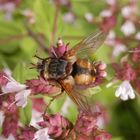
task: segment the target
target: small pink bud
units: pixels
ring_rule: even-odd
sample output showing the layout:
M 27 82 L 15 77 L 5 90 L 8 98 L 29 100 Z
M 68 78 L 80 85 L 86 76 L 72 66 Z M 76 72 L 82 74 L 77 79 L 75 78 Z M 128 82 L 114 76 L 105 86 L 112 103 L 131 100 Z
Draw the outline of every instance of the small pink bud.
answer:
M 63 45 L 63 41 L 59 38 L 57 44 L 58 46 L 62 46 Z
M 103 71 L 101 71 L 100 74 L 100 76 L 105 77 L 107 76 L 107 72 Z
M 99 70 L 105 70 L 107 66 L 106 64 L 102 62 L 99 66 Z

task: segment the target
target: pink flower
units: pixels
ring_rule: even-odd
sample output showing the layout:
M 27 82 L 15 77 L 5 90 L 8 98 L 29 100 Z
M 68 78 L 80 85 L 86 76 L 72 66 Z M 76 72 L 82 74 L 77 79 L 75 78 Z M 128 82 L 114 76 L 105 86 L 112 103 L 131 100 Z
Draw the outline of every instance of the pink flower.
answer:
M 104 31 L 108 31 L 116 25 L 116 20 L 115 16 L 111 16 L 109 17 L 105 17 L 103 20 L 102 24 L 101 25 L 101 29 Z
M 94 140 L 94 137 L 87 136 L 82 134 L 78 134 L 77 136 L 77 140 Z
M 67 49 L 68 44 L 65 45 L 60 38 L 59 40 L 58 38 L 57 47 L 52 47 L 52 50 L 51 51 L 53 56 L 57 57 L 58 58 L 64 55 L 64 53 L 68 51 L 68 47 Z
M 88 114 L 84 112 L 80 111 L 80 112 L 77 119 L 75 126 L 75 130 L 78 134 L 82 134 L 88 136 L 90 136 L 92 133 L 95 126 L 96 128 L 96 124 L 97 120 L 95 116 L 89 113 L 90 114 Z
M 46 105 L 46 104 L 43 98 L 32 98 L 32 102 L 33 106 L 32 105 L 33 110 L 35 110 L 39 112 L 43 112 Z
M 126 62 L 123 62 L 123 66 L 119 66 L 121 65 L 115 63 L 113 64 L 112 65 L 116 73 L 116 77 L 121 80 L 129 80 L 127 81 L 134 80 L 136 77 L 136 72 L 131 65 Z
M 9 107 L 14 101 L 14 96 L 10 94 L 9 94 L 5 96 L 5 100 L 3 100 L 1 104 L 2 104 L 1 108 L 4 112 L 4 116 L 5 116 L 2 126 L 2 133 L 6 138 L 10 136 L 10 134 L 14 135 L 15 137 L 17 133 L 18 124 L 19 120 L 19 113 L 16 105 L 14 103 L 9 109 Z
M 56 84 L 56 82 L 49 80 L 51 81 L 45 80 L 44 79 L 40 77 L 39 79 L 35 79 L 29 80 L 26 81 L 26 85 L 31 89 L 32 94 L 39 93 L 46 93 L 44 94 L 51 95 L 57 93 L 61 91 L 60 87 Z
M 44 116 L 44 121 L 46 125 L 46 126 L 48 129 L 48 135 L 51 137 L 49 138 L 58 139 L 62 139 L 66 138 L 69 134 L 73 127 L 72 123 L 70 122 L 65 118 L 59 114 L 58 113 L 54 115 L 48 115 Z
M 11 134 L 14 134 L 12 135 L 16 136 L 18 127 L 18 121 L 19 117 L 17 113 L 7 113 L 9 114 L 5 114 L 5 118 L 3 124 L 2 134 L 6 137 L 7 137 Z
M 112 136 L 108 133 L 103 131 L 104 132 L 102 132 L 98 135 L 96 136 L 94 140 L 111 140 Z
M 138 93 L 140 94 L 140 80 L 139 79 L 135 79 L 133 83 L 133 85 Z
M 96 86 L 102 83 L 103 79 L 107 76 L 106 67 L 108 66 L 104 63 L 102 62 L 98 62 L 100 63 L 96 64 L 95 68 L 96 70 L 96 78 L 94 83 L 90 84 L 91 87 Z
M 36 129 L 30 126 L 31 127 L 25 126 L 27 127 L 19 127 L 19 132 L 17 136 L 15 137 L 19 140 L 33 140 Z
M 7 74 L 3 73 L 5 72 L 0 71 L 0 87 L 3 86 L 4 86 L 8 83 L 8 79 L 6 78 L 7 76 Z

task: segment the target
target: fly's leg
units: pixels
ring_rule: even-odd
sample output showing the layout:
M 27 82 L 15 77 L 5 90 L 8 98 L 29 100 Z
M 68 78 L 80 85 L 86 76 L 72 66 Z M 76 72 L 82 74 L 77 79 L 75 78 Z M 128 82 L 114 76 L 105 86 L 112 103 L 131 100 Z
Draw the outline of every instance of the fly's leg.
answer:
M 52 102 L 64 93 L 63 90 L 61 93 L 57 95 L 52 97 L 52 98 L 46 106 L 44 111 L 43 115 L 45 115 Z

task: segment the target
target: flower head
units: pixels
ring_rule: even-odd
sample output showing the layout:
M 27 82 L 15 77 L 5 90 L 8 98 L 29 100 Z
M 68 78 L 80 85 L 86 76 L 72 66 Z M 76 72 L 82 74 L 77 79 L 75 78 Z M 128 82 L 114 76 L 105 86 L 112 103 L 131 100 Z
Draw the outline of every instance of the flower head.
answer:
M 134 99 L 135 97 L 134 91 L 129 81 L 123 81 L 122 83 L 117 89 L 115 93 L 116 98 L 117 97 L 121 97 L 120 98 L 125 101 L 126 100 L 130 99 Z
M 51 95 L 57 93 L 61 91 L 60 87 L 56 84 L 56 82 L 50 80 L 46 80 L 40 77 L 38 78 L 40 79 L 36 79 L 28 80 L 27 79 L 26 84 L 31 90 L 32 94 L 39 93 L 44 93 L 48 95 Z
M 11 93 L 18 92 L 25 89 L 26 87 L 26 85 L 22 84 L 21 84 L 11 77 L 11 75 L 5 75 L 7 76 L 3 75 L 3 78 L 7 79 L 7 80 L 6 84 L 2 86 L 2 92 L 5 93 Z
M 58 47 L 52 47 L 52 50 L 51 51 L 53 56 L 57 58 L 58 58 L 64 55 L 64 53 L 68 51 L 68 47 L 67 49 L 68 44 L 65 45 L 61 39 L 58 39 L 57 46 Z
M 77 133 L 89 136 L 92 134 L 94 127 L 96 127 L 96 123 L 97 121 L 95 116 L 90 114 L 88 114 L 84 112 L 81 111 L 78 116 L 75 127 L 75 130 Z
M 1 86 L 2 95 L 13 93 L 16 93 L 16 95 L 13 94 L 14 97 L 15 95 L 15 101 L 12 103 L 11 104 L 9 107 L 10 108 L 15 102 L 17 106 L 20 106 L 25 107 L 27 104 L 27 97 L 30 95 L 31 91 L 30 89 L 27 90 L 26 88 L 28 87 L 24 84 L 21 84 L 14 79 L 12 77 L 9 73 L 8 75 L 5 74 L 4 73 L 1 79 L 2 87 Z
M 15 101 L 17 106 L 22 106 L 24 108 L 27 104 L 27 97 L 30 95 L 31 91 L 32 90 L 23 90 L 19 92 L 15 95 Z
M 129 36 L 135 33 L 136 31 L 136 29 L 134 23 L 131 21 L 127 21 L 122 25 L 121 30 L 124 34 L 125 36 Z
M 5 114 L 5 118 L 3 123 L 3 127 L 1 128 L 3 128 L 2 133 L 5 137 L 9 137 L 10 134 L 13 134 L 15 137 L 17 133 L 18 123 L 18 119 L 19 117 L 16 111 L 16 113 L 11 113 L 7 112 L 9 113 Z
M 65 118 L 59 114 L 57 113 L 58 114 L 50 115 L 44 115 L 44 121 L 38 123 L 41 128 L 45 128 L 41 130 L 45 130 L 46 131 L 42 133 L 45 133 L 47 136 L 48 134 L 50 138 L 55 139 L 63 139 L 67 137 L 68 137 L 69 134 L 73 127 L 72 123 Z
M 33 140 L 51 140 L 53 139 L 50 139 L 49 135 L 48 134 L 48 128 L 42 128 L 44 129 L 39 129 L 35 134 Z
M 120 64 L 113 63 L 112 65 L 115 70 L 116 74 L 116 77 L 121 80 L 125 81 L 126 80 L 130 81 L 136 79 L 136 76 L 137 74 L 135 70 L 131 65 L 126 62 L 123 62 L 123 66 L 118 65 Z
M 44 121 L 46 122 L 48 129 L 48 133 L 50 137 L 51 138 L 55 139 L 58 138 L 62 139 L 66 138 L 69 134 L 71 130 L 73 127 L 72 123 L 65 118 L 59 114 L 58 113 L 54 115 L 48 115 L 44 116 Z
M 36 129 L 35 128 L 30 126 L 25 126 L 27 127 L 19 127 L 19 132 L 18 136 L 16 136 L 17 139 L 22 140 L 33 140 Z

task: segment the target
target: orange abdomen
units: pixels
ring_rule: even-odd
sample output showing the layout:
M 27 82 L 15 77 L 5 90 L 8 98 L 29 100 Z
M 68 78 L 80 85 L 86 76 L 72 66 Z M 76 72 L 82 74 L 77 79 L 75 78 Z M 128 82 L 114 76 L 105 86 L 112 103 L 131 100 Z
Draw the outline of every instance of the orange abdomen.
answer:
M 75 80 L 75 83 L 78 85 L 89 85 L 89 84 L 94 82 L 95 80 L 95 72 L 96 72 L 94 67 L 92 63 L 91 63 L 86 59 L 78 59 L 74 65 L 73 69 L 73 73 L 72 74 Z

